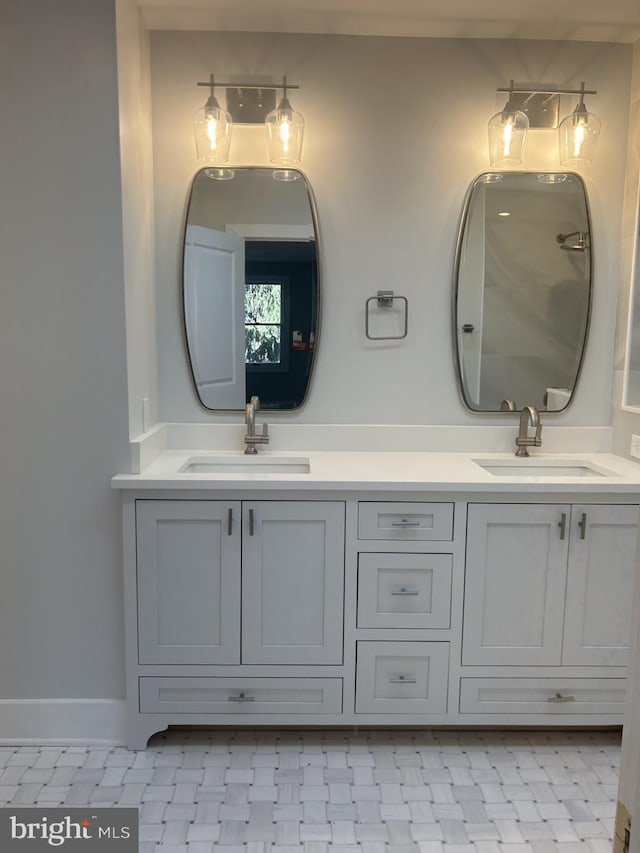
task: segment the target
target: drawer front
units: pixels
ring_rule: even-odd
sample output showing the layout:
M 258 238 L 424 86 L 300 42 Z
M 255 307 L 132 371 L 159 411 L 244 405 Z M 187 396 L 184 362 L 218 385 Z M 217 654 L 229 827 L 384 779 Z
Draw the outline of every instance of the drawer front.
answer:
M 500 678 L 461 678 L 460 713 L 531 714 L 573 715 L 579 714 L 623 714 L 625 698 L 626 679 Z
M 143 677 L 139 679 L 140 701 L 140 712 L 146 713 L 223 714 L 297 714 L 340 713 L 342 709 L 342 678 L 245 678 Z
M 447 702 L 449 644 L 445 642 L 376 642 L 360 641 L 357 646 L 356 713 L 419 714 L 442 714 L 446 712 Z
M 399 541 L 452 540 L 453 534 L 453 503 L 401 502 L 358 502 L 358 538 L 362 540 L 373 539 L 395 540 Z
M 450 628 L 452 556 L 447 554 L 360 553 L 358 561 L 358 627 L 373 628 Z

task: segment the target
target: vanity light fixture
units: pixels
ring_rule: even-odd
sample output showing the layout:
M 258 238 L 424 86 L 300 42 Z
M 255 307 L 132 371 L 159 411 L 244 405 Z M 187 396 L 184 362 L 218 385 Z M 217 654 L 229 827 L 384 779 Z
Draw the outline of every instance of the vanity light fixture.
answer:
M 590 164 L 593 160 L 601 125 L 600 120 L 586 109 L 583 96 L 597 94 L 597 90 L 586 90 L 584 81 L 579 89 L 564 89 L 553 87 L 516 87 L 511 79 L 509 87 L 499 88 L 495 91 L 508 93 L 508 100 L 503 110 L 492 117 L 489 122 L 489 152 L 491 165 L 508 165 L 521 163 L 528 128 L 558 128 L 560 163 L 564 165 L 577 166 L 583 164 Z M 558 123 L 559 109 L 559 95 L 580 94 L 580 100 L 574 111 Z M 544 182 L 551 183 L 556 182 L 549 177 Z M 557 182 L 564 180 L 559 174 Z
M 212 73 L 208 82 L 197 82 L 198 86 L 210 87 L 210 95 L 204 107 L 197 111 L 193 122 L 198 160 L 210 163 L 228 163 L 232 123 L 256 124 L 264 121 L 267 138 L 268 154 L 270 162 L 286 168 L 275 170 L 273 176 L 275 180 L 292 181 L 298 178 L 298 171 L 287 168 L 300 163 L 304 126 L 303 116 L 292 108 L 287 95 L 289 90 L 300 87 L 288 82 L 285 76 L 281 85 L 257 83 L 216 82 Z M 214 94 L 214 87 L 228 90 L 226 101 L 228 111 L 221 108 Z M 230 180 L 233 176 L 233 171 L 221 169 L 210 177 L 220 180 Z M 275 108 L 275 93 L 278 89 L 284 92 L 279 104 Z
M 503 110 L 495 114 L 489 121 L 488 126 L 490 161 L 491 165 L 511 164 L 516 165 L 521 163 L 524 146 L 529 125 L 529 118 L 524 112 L 516 108 L 512 97 L 513 89 L 513 80 L 508 90 L 509 96 Z
M 304 128 L 304 120 L 301 114 L 293 110 L 287 96 L 287 90 L 294 87 L 288 86 L 286 75 L 283 79 L 283 96 L 276 109 L 269 112 L 265 119 L 265 126 L 267 137 L 267 143 L 270 162 L 280 165 L 291 166 L 300 163 Z
M 214 93 L 215 82 L 213 73 L 211 74 L 209 83 L 197 83 L 210 87 L 210 95 L 203 107 L 196 111 L 193 122 L 193 126 L 197 155 L 199 161 L 210 163 L 224 163 L 228 162 L 231 138 L 232 120 L 228 112 L 221 108 Z
M 582 163 L 588 164 L 592 163 L 601 127 L 601 122 L 595 114 L 588 112 L 584 103 L 585 85 L 582 81 L 579 102 L 572 113 L 564 118 L 558 127 L 561 165 L 578 165 Z M 590 90 L 589 94 L 596 94 Z

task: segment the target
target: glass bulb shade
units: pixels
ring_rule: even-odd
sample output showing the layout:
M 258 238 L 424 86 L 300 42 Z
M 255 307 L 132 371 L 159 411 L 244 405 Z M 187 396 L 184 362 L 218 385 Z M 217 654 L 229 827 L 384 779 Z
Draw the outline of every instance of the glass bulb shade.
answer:
M 583 104 L 579 104 L 574 112 L 564 118 L 558 127 L 560 164 L 564 165 L 577 166 L 583 164 L 589 164 L 593 161 L 601 127 L 601 122 L 596 115 L 587 111 Z
M 210 163 L 224 163 L 228 161 L 231 138 L 232 119 L 228 113 L 220 107 L 215 97 L 211 97 L 203 108 L 196 111 L 193 123 L 194 135 L 198 161 Z
M 292 165 L 300 163 L 304 129 L 304 120 L 301 114 L 292 109 L 287 99 L 283 98 L 278 107 L 266 115 L 265 126 L 267 138 L 268 153 L 270 162 L 283 165 Z
M 235 176 L 235 172 L 233 169 L 219 168 L 213 168 L 209 169 L 204 169 L 205 173 L 211 180 L 224 181 L 233 180 Z
M 490 120 L 488 124 L 489 147 L 490 161 L 491 165 L 502 164 L 517 164 L 521 163 L 527 133 L 529 126 L 529 120 L 525 113 L 511 108 L 508 102 L 504 110 L 494 115 Z
M 282 182 L 292 182 L 300 179 L 301 173 L 295 170 L 287 169 L 278 169 L 273 171 L 273 175 L 272 176 L 274 180 Z

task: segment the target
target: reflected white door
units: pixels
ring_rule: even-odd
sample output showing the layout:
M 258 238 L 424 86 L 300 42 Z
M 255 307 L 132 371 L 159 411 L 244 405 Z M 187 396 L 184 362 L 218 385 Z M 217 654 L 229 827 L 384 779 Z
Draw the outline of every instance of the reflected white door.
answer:
M 199 395 L 204 404 L 211 408 L 226 409 L 243 409 L 246 401 L 245 344 L 244 309 L 245 281 L 244 240 L 236 236 L 195 225 L 188 225 L 186 231 L 184 265 L 184 297 L 185 321 L 193 372 Z

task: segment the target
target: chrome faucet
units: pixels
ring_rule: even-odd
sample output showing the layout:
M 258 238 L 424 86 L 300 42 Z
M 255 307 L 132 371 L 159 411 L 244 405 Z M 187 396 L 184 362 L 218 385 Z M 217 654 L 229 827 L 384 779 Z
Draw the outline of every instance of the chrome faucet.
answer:
M 255 429 L 255 418 L 256 412 L 260 407 L 259 396 L 252 396 L 250 401 L 246 406 L 245 414 L 247 430 L 244 438 L 245 448 L 245 454 L 257 454 L 257 444 L 269 444 L 268 425 L 264 423 L 261 435 L 257 435 Z
M 527 447 L 539 447 L 542 443 L 541 435 L 542 427 L 539 410 L 534 406 L 525 406 L 521 412 L 520 417 L 519 434 L 515 441 L 517 448 L 515 455 L 518 457 L 529 457 Z M 529 424 L 536 429 L 534 438 L 529 436 Z

